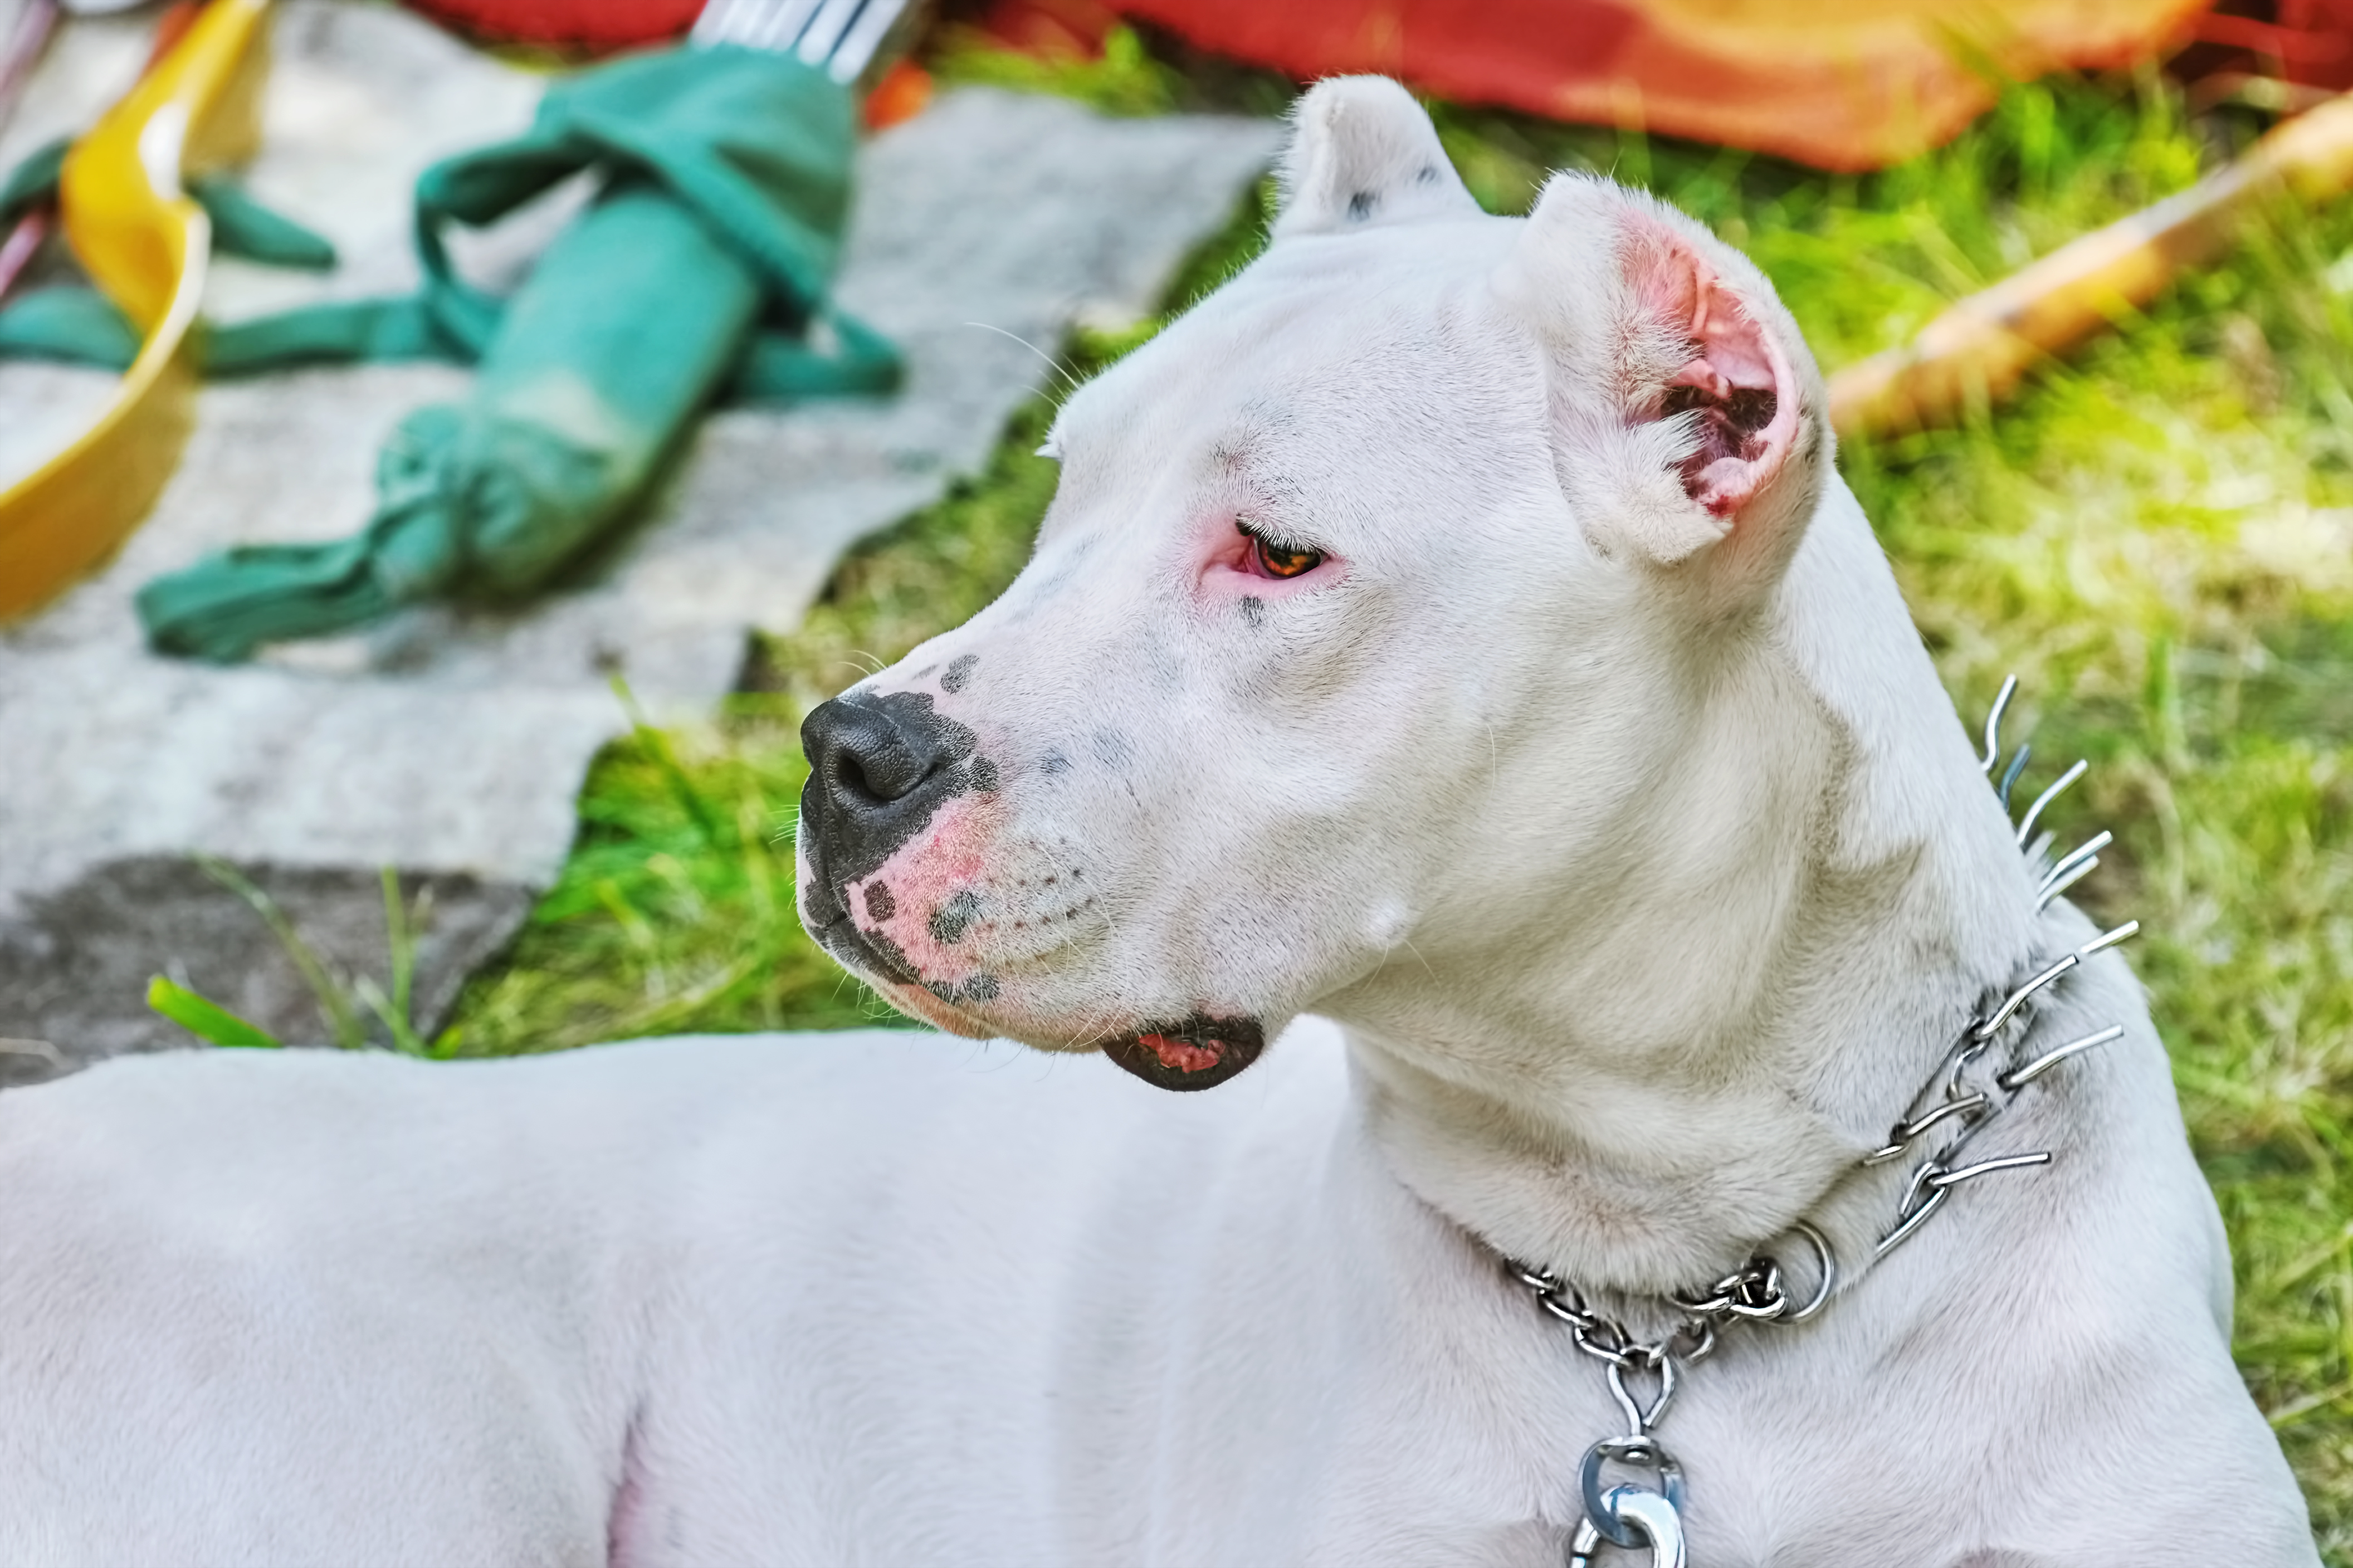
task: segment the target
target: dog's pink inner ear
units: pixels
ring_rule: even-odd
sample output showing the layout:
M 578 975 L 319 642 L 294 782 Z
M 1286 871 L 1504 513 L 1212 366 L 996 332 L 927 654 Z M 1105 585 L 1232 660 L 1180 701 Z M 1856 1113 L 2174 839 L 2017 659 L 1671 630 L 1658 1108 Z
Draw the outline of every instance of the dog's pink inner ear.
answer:
M 1732 520 L 1776 478 L 1790 452 L 1799 426 L 1794 377 L 1779 345 L 1690 244 L 1665 226 L 1637 217 L 1624 236 L 1626 271 L 1646 321 L 1662 342 L 1680 342 L 1687 357 L 1657 386 L 1637 390 L 1636 417 L 1657 419 L 1692 416 L 1694 447 L 1679 466 L 1686 493 L 1718 519 Z

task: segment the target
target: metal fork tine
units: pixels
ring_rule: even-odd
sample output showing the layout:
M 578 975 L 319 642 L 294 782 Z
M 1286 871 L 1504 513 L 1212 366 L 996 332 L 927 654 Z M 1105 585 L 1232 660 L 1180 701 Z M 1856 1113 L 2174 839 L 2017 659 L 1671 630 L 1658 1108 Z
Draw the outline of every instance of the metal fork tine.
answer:
M 760 47 L 762 36 L 777 22 L 779 6 L 771 0 L 709 0 L 690 35 L 691 44 L 701 47 L 729 45 L 751 47 Z
M 820 8 L 821 0 L 786 0 L 775 5 L 768 26 L 762 30 L 758 47 L 779 52 L 790 49 L 801 40 Z
M 776 53 L 792 52 L 806 64 L 824 68 L 832 79 L 848 86 L 867 68 L 907 7 L 908 0 L 707 0 L 691 32 L 690 42 L 698 47 L 733 45 Z
M 693 30 L 692 40 L 699 45 L 729 44 L 773 52 L 789 47 L 797 38 L 817 0 L 710 0 Z
M 822 0 L 819 7 L 800 38 L 797 52 L 800 58 L 808 65 L 823 65 L 830 57 L 835 47 L 855 20 L 863 0 Z
M 742 8 L 741 0 L 707 0 L 690 31 L 689 43 L 695 47 L 707 47 L 733 41 L 740 29 L 736 15 Z
M 853 81 L 863 71 L 888 33 L 905 8 L 906 0 L 867 0 L 864 9 L 836 48 L 828 70 L 833 79 L 845 84 Z

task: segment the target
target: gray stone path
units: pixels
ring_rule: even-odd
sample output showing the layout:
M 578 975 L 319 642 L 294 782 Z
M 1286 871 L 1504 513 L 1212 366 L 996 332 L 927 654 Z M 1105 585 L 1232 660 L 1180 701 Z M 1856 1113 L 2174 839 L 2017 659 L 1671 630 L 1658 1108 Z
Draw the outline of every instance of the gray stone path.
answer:
M 1189 247 L 1218 226 L 1274 151 L 1276 126 L 1210 117 L 1108 121 L 1062 101 L 967 89 L 867 146 L 839 299 L 908 353 L 910 386 L 894 401 L 717 415 L 706 422 L 644 521 L 564 591 L 514 615 L 420 609 L 364 635 L 289 647 L 234 671 L 157 659 L 142 651 L 129 597 L 147 579 L 227 542 L 340 536 L 365 519 L 375 451 L 396 419 L 418 404 L 461 395 L 465 374 L 442 366 L 379 366 L 294 374 L 205 390 L 195 437 L 154 514 L 111 565 L 35 616 L 0 630 L 0 1040 L 47 1042 L 67 1060 L 181 1042 L 141 1002 L 146 975 L 164 971 L 296 1037 L 318 1033 L 317 1014 L 259 921 L 188 863 L 195 852 L 224 858 L 274 894 L 341 963 L 382 971 L 379 867 L 434 884 L 438 916 L 420 975 L 427 1004 L 446 1003 L 466 971 L 497 950 L 563 862 L 586 763 L 625 724 L 604 672 L 616 663 L 658 716 L 706 710 L 736 679 L 749 627 L 794 624 L 849 542 L 937 497 L 954 478 L 980 468 L 1008 416 L 1051 372 L 1021 340 L 1051 348 L 1078 319 L 1133 320 L 1150 308 Z M 415 280 L 406 236 L 408 184 L 431 158 L 513 132 L 526 121 L 541 80 L 487 59 L 391 7 L 290 0 L 279 16 L 265 152 L 249 174 L 256 194 L 335 237 L 346 266 L 324 283 L 230 263 L 218 268 L 209 305 L 224 320 L 321 295 L 397 290 Z M 0 150 L 6 159 L 111 90 L 131 37 L 120 24 L 75 24 Z M 49 367 L 0 365 L 0 473 L 22 470 L 52 411 L 103 395 L 103 379 Z M 559 212 L 475 246 L 467 264 L 483 277 L 512 272 Z M 47 1069 L 37 1045 L 0 1046 L 0 1081 Z

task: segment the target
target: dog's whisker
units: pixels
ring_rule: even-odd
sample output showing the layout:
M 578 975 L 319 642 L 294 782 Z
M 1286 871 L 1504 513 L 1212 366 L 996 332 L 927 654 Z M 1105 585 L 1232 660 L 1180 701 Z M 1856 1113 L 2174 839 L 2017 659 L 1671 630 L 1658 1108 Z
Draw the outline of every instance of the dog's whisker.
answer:
M 1111 1034 L 1114 1024 L 1124 1016 L 1134 1016 L 1141 1009 L 1122 997 L 1116 997 L 1102 1007 L 1082 1015 L 1076 1030 L 1064 1043 L 1062 1049 L 1075 1051 Z
M 1020 335 L 987 322 L 966 321 L 965 326 L 995 332 L 1022 345 L 1041 360 L 1056 374 L 1060 376 L 1071 391 L 1076 392 L 1082 384 L 1071 369 L 1059 359 Z

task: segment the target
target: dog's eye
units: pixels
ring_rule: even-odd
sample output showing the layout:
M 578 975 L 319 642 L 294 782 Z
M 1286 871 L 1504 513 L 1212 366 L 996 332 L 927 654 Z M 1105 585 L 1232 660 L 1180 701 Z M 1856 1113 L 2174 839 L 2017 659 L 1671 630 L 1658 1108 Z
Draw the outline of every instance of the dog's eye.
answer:
M 1324 560 L 1321 552 L 1292 549 L 1272 544 L 1262 539 L 1253 541 L 1255 563 L 1269 575 L 1277 578 L 1294 578 L 1313 569 Z
M 1237 525 L 1250 542 L 1250 563 L 1255 573 L 1278 580 L 1294 578 L 1308 573 L 1323 563 L 1324 556 L 1321 552 L 1299 549 L 1270 541 L 1255 533 L 1245 525 Z

